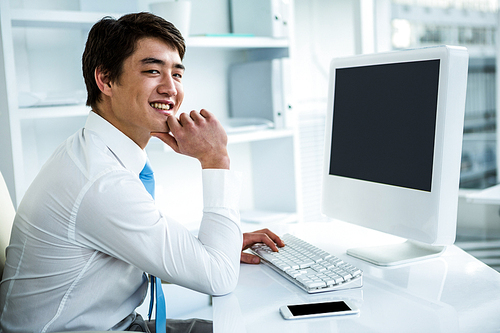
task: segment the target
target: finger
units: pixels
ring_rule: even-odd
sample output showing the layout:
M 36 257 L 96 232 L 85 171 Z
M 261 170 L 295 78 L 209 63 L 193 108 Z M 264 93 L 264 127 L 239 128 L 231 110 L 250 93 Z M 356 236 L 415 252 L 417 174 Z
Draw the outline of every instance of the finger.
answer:
M 178 120 L 180 125 L 183 126 L 187 123 L 186 122 L 190 121 L 190 115 L 186 113 L 181 113 L 180 115 L 179 113 Z
M 260 258 L 254 255 L 248 253 L 242 252 L 240 261 L 243 263 L 252 264 L 259 264 L 260 262 Z
M 178 120 L 175 116 L 168 116 L 167 119 L 167 125 L 172 133 L 175 135 L 175 131 L 182 127 L 182 123 L 181 125 L 179 118 Z M 181 115 L 182 117 L 182 114 Z
M 196 123 L 198 123 L 205 120 L 205 117 L 200 113 L 202 112 L 198 112 L 194 110 L 190 112 L 190 116 L 192 120 Z
M 152 132 L 151 135 L 156 137 L 158 138 L 173 149 L 176 152 L 180 151 L 176 140 L 171 134 L 162 132 Z
M 165 121 L 166 128 L 165 133 L 170 133 L 171 132 L 167 121 Z
M 247 248 L 257 243 L 263 243 L 273 250 L 274 252 L 278 252 L 279 251 L 275 243 L 266 233 L 254 232 L 252 233 L 248 233 L 244 235 L 246 247 L 244 248 Z
M 205 109 L 201 109 L 199 113 L 200 113 L 200 115 L 207 119 L 213 117 L 212 113 L 208 111 Z
M 284 241 L 277 235 L 271 231 L 267 229 L 264 230 L 266 230 L 266 234 L 280 247 L 284 247 L 285 245 Z
M 263 243 L 267 245 L 269 247 L 275 252 L 279 252 L 279 250 L 274 240 L 273 240 L 268 236 L 270 235 L 265 234 L 265 237 L 263 237 Z
M 255 232 L 258 233 L 263 233 L 267 235 L 272 241 L 280 247 L 284 247 L 285 245 L 285 244 L 281 238 L 271 231 L 269 229 L 265 228 L 266 229 L 263 229 Z

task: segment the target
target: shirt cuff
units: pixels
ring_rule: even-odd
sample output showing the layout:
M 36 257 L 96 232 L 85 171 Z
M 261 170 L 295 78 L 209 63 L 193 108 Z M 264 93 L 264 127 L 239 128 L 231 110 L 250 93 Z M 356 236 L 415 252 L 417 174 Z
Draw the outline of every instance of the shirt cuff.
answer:
M 240 172 L 223 169 L 202 169 L 203 191 L 203 198 L 204 208 L 226 208 L 238 210 L 239 208 L 239 202 L 241 190 L 242 176 Z

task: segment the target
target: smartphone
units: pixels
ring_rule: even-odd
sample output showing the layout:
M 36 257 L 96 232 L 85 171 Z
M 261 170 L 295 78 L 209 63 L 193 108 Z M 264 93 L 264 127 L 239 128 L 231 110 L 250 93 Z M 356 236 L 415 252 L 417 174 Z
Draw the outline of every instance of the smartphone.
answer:
M 326 302 L 316 303 L 307 303 L 303 304 L 287 305 L 280 307 L 280 311 L 282 315 L 285 319 L 292 319 L 307 318 L 329 316 L 335 316 L 355 314 L 359 313 L 359 309 L 358 309 L 348 302 L 341 300 L 337 301 Z

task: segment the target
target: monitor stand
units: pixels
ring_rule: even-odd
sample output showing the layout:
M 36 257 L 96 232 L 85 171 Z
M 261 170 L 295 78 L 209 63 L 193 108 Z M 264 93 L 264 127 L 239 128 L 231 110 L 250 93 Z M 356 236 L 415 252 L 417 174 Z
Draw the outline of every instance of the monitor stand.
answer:
M 394 266 L 413 262 L 438 256 L 447 248 L 444 246 L 434 246 L 419 242 L 410 240 L 408 240 L 402 243 L 380 246 L 355 248 L 347 250 L 347 254 L 380 266 Z

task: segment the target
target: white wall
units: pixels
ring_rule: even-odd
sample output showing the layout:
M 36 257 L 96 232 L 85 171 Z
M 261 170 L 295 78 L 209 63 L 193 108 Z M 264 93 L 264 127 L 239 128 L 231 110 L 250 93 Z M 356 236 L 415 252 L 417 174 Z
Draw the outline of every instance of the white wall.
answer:
M 294 90 L 297 102 L 301 105 L 307 102 L 321 100 L 326 98 L 328 78 L 328 69 L 330 60 L 334 57 L 353 55 L 356 47 L 355 36 L 355 19 L 356 1 L 346 0 L 295 0 L 295 35 L 293 75 Z
M 323 218 L 320 213 L 322 170 L 323 166 L 324 124 L 326 108 L 329 64 L 332 58 L 353 55 L 359 47 L 359 18 L 359 2 L 348 0 L 295 0 L 294 44 L 292 48 L 292 85 L 294 100 L 294 112 L 297 120 L 299 131 L 300 161 L 300 183 L 304 222 L 317 221 Z

